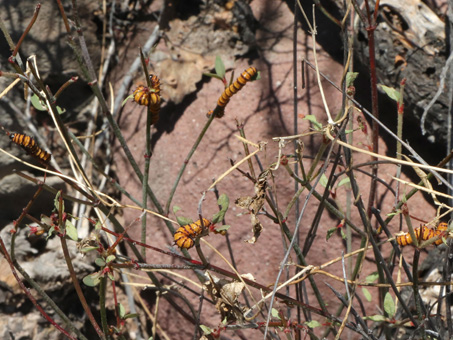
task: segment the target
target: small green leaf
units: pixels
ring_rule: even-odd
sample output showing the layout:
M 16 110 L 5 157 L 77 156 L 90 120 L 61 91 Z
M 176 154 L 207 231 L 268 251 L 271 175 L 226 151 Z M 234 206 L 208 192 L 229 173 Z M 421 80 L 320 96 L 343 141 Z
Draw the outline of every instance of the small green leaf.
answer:
M 127 319 L 134 318 L 138 317 L 138 313 L 127 313 L 129 314 L 125 314 L 123 318 L 124 320 Z
M 90 247 L 85 247 L 80 249 L 80 252 L 85 253 L 98 249 L 100 248 L 97 246 L 88 246 Z
M 88 275 L 83 278 L 83 283 L 87 286 L 92 287 L 97 286 L 100 282 L 100 274 L 98 273 L 93 273 Z
M 220 56 L 216 56 L 215 65 L 215 70 L 217 75 L 223 79 L 225 76 L 225 66 Z
M 315 320 L 310 320 L 312 321 L 306 322 L 305 323 L 308 327 L 313 329 L 322 325 L 317 321 Z
M 348 177 L 346 177 L 341 180 L 340 181 L 337 186 L 337 187 L 341 187 L 340 186 L 348 184 L 349 186 L 350 182 L 350 178 Z
M 103 258 L 99 257 L 95 259 L 95 264 L 99 266 L 100 267 L 104 267 L 106 264 L 105 260 Z
M 379 277 L 378 272 L 373 272 L 373 273 L 367 276 L 365 280 L 366 280 L 367 283 L 371 283 L 376 281 L 378 278 Z
M 52 220 L 47 216 L 42 214 L 41 217 L 41 223 L 46 225 L 50 227 L 52 224 Z
M 59 212 L 60 210 L 60 201 L 61 191 L 58 191 L 55 197 L 54 202 L 54 206 L 57 212 Z M 64 211 L 64 200 L 61 200 L 61 210 L 63 213 Z
M 212 219 L 212 223 L 215 224 L 221 221 L 223 221 L 225 215 L 229 207 L 229 199 L 227 195 L 225 194 L 221 194 L 217 202 L 220 207 L 220 211 L 213 216 Z
M 229 205 L 229 197 L 225 194 L 221 194 L 217 202 L 220 207 L 221 205 L 221 209 L 224 210 L 228 209 Z
M 387 292 L 384 299 L 384 311 L 388 314 L 390 318 L 393 318 L 395 314 L 395 306 L 394 301 L 390 293 L 388 292 Z
M 208 76 L 209 77 L 218 79 L 222 81 L 223 81 L 224 78 L 217 75 L 218 74 L 210 73 L 203 73 L 204 76 Z
M 343 228 L 340 228 L 340 233 L 343 240 L 347 239 L 346 238 L 346 234 L 344 232 Z
M 177 220 L 178 224 L 181 226 L 182 226 L 193 223 L 193 220 L 189 218 L 183 217 L 179 217 L 178 215 Z
M 55 232 L 55 227 L 53 225 L 49 228 L 48 232 L 48 236 L 47 234 L 46 240 L 48 240 Z
M 78 241 L 78 235 L 77 230 L 70 220 L 66 220 L 65 226 L 66 234 L 68 237 L 74 241 Z
M 212 329 L 207 326 L 203 325 L 200 325 L 200 327 L 202 330 L 204 334 L 205 335 L 209 335 L 213 332 Z
M 57 113 L 60 115 L 66 112 L 66 109 L 62 109 L 62 108 L 58 106 L 56 107 L 57 109 Z
M 352 86 L 359 73 L 357 72 L 347 72 L 346 79 L 346 87 Z
M 221 211 L 217 212 L 214 216 L 213 214 L 212 221 L 211 219 L 212 224 L 215 224 L 223 220 L 225 213 Z
M 115 260 L 116 258 L 116 256 L 114 255 L 110 255 L 106 258 L 106 262 L 109 263 Z
M 232 227 L 229 225 L 221 225 L 223 226 L 218 226 L 214 228 L 215 232 L 225 234 L 223 233 L 227 231 Z
M 126 313 L 124 306 L 120 303 L 118 303 L 118 307 L 119 315 L 121 319 L 124 319 L 124 317 Z
M 112 272 L 108 272 L 107 275 L 108 278 L 112 281 L 114 281 L 114 276 Z
M 36 109 L 40 111 L 47 111 L 46 107 L 45 106 L 44 107 L 36 94 L 33 94 L 31 98 L 31 103 L 35 109 Z
M 382 315 L 375 315 L 371 316 L 363 317 L 363 319 L 367 320 L 371 320 L 377 322 L 382 322 L 388 320 Z
M 320 185 L 324 187 L 325 188 L 326 188 L 328 183 L 328 179 L 326 175 L 324 173 L 321 175 L 320 182 L 319 180 Z
M 362 292 L 365 298 L 368 302 L 371 302 L 372 300 L 372 296 L 368 289 L 364 287 L 362 287 Z
M 390 98 L 397 102 L 399 102 L 400 98 L 400 92 L 397 90 L 393 88 L 380 84 L 377 86 L 384 91 Z
M 180 207 L 175 205 L 173 208 L 173 213 L 175 213 L 175 214 L 182 209 Z
M 327 232 L 326 237 L 326 241 L 328 241 L 331 237 L 337 230 L 337 228 L 336 227 L 329 229 Z
M 272 317 L 276 318 L 280 320 L 281 319 L 279 313 L 277 309 L 273 308 L 272 309 L 271 311 Z
M 315 130 L 321 130 L 322 128 L 322 124 L 319 123 L 314 115 L 307 115 L 302 119 L 307 120 L 312 123 Z

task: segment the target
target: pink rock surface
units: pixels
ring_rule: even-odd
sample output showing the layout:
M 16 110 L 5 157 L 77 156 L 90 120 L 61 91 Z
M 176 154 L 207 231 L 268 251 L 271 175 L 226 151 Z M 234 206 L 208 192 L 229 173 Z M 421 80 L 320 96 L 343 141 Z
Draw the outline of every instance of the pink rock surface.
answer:
M 238 59 L 234 64 L 236 76 L 251 64 L 261 72 L 261 79 L 247 85 L 232 98 L 225 111 L 225 117 L 214 120 L 205 137 L 190 160 L 171 204 L 181 207 L 179 214 L 197 220 L 197 209 L 202 193 L 231 166 L 229 160 L 239 161 L 245 156 L 242 143 L 234 136 L 238 135 L 235 119 L 243 123 L 247 139 L 255 143 L 262 141 L 267 143 L 265 150 L 258 154 L 265 169 L 277 160 L 278 144 L 271 138 L 293 134 L 293 90 L 292 29 L 293 15 L 284 3 L 255 1 L 251 4 L 255 15 L 266 28 L 256 32 L 259 58 L 250 60 Z M 177 174 L 194 142 L 207 120 L 205 113 L 214 108 L 223 88 L 221 82 L 214 79 L 203 82 L 194 99 L 182 112 L 168 112 L 164 104 L 161 112 L 181 118 L 167 120 L 153 128 L 153 134 L 159 136 L 153 147 L 149 184 L 164 206 Z M 263 216 L 260 219 L 265 229 L 256 244 L 245 243 L 251 236 L 250 217 L 233 204 L 237 197 L 254 194 L 253 184 L 235 170 L 217 185 L 218 192 L 227 194 L 230 199 L 230 209 L 225 219 L 231 227 L 228 233 L 239 273 L 251 273 L 259 283 L 270 286 L 274 284 L 285 254 L 279 226 Z M 314 243 L 306 259 L 310 265 L 317 266 L 339 257 L 346 251 L 338 233 L 326 242 L 326 232 L 341 222 L 324 210 Z M 135 157 L 143 170 L 145 147 L 145 133 L 146 113 L 142 107 L 127 105 L 119 123 Z M 327 120 L 314 73 L 310 69 L 307 90 L 301 89 L 301 81 L 299 76 L 297 106 L 300 115 L 312 115 L 325 124 Z M 157 321 L 171 339 L 187 339 L 192 337 L 195 326 L 188 323 L 162 299 Z M 273 173 L 274 179 L 268 183 L 280 209 L 284 211 L 294 194 L 294 183 L 285 170 L 281 167 Z M 148 244 L 167 250 L 172 246 L 173 238 L 162 221 L 152 216 L 147 217 Z M 135 177 L 122 152 L 118 151 L 115 156 L 120 182 L 137 199 L 141 199 L 141 185 Z M 338 85 L 341 80 L 343 67 L 318 48 L 319 69 Z M 332 315 L 340 303 L 323 282 L 328 282 L 344 293 L 344 285 L 323 275 L 314 275 Z M 416 198 L 409 201 L 410 213 L 423 220 L 431 220 L 437 212 L 418 193 Z M 320 203 L 311 197 L 302 219 L 299 234 L 302 245 Z M 300 61 L 304 57 L 313 62 L 311 37 L 299 31 L 297 68 L 300 76 Z M 334 117 L 341 109 L 341 94 L 326 82 L 322 81 L 328 106 Z M 220 317 L 211 304 L 204 302 L 200 323 L 214 328 L 220 325 Z M 377 196 L 383 216 L 391 212 L 394 202 L 393 195 L 380 185 Z M 321 135 L 301 137 L 305 147 L 303 156 L 314 156 L 322 143 Z M 230 260 L 224 236 L 212 234 L 204 239 Z M 203 204 L 203 216 L 209 218 L 218 210 L 214 194 L 209 191 Z M 149 263 L 182 264 L 180 260 L 149 251 L 146 258 Z M 379 176 L 394 188 L 396 167 L 392 165 L 382 165 L 379 170 Z M 364 203 L 368 201 L 370 178 L 357 171 L 356 175 Z M 202 241 L 203 252 L 211 263 L 227 269 L 227 264 Z M 259 330 L 245 330 L 230 336 L 246 339 L 261 339 L 263 335 Z M 364 264 L 360 280 L 376 270 L 370 251 Z M 369 143 L 362 132 L 356 131 L 353 145 L 366 150 Z M 124 213 L 125 225 L 137 218 L 141 212 L 126 209 Z M 342 278 L 341 261 L 323 270 Z M 366 304 L 369 314 L 376 314 L 377 289 L 370 288 L 374 299 L 372 304 Z M 309 124 L 299 116 L 296 123 L 300 132 L 310 132 Z M 337 200 L 345 210 L 346 188 L 337 189 Z M 364 154 L 354 153 L 354 165 L 370 161 L 370 157 Z M 130 233 L 136 239 L 140 239 L 140 223 L 135 223 Z M 199 296 L 180 290 L 198 308 Z M 289 228 L 294 231 L 296 219 L 293 209 L 287 220 Z M 356 210 L 352 205 L 352 220 L 361 228 L 361 223 Z M 318 307 L 308 283 L 309 304 Z M 288 143 L 282 152 L 288 154 L 294 153 L 292 144 Z M 353 250 L 359 248 L 360 238 L 353 236 Z M 179 271 L 178 273 L 196 280 L 190 271 Z M 396 218 L 389 226 L 395 233 L 398 227 Z M 380 141 L 380 153 L 386 154 L 387 146 Z M 251 288 L 256 301 L 260 299 L 260 292 Z M 308 190 L 299 197 L 303 206 Z M 274 307 L 284 310 L 285 306 L 277 301 Z M 303 162 L 308 168 L 312 161 L 307 157 Z M 198 258 L 195 249 L 190 249 L 191 257 Z M 389 253 L 390 247 L 387 243 L 383 250 L 384 254 Z M 298 261 L 293 251 L 290 258 L 292 262 Z M 248 173 L 248 167 L 245 163 L 240 168 Z M 408 192 L 410 188 L 399 186 L 403 192 Z M 292 287 L 289 294 L 295 299 L 295 293 Z M 199 294 L 200 289 L 188 283 Z M 123 198 L 123 203 L 131 204 L 128 199 Z M 318 185 L 317 190 L 322 193 L 324 189 Z M 294 274 L 294 267 L 290 268 L 290 276 Z M 322 323 L 326 321 L 322 318 L 314 316 Z M 164 97 L 166 92 L 164 83 L 162 90 Z M 284 274 L 279 282 L 287 280 Z M 264 321 L 261 315 L 256 321 Z M 182 309 L 188 310 L 181 301 Z M 171 212 L 169 218 L 176 219 Z M 155 210 L 151 203 L 148 208 Z M 255 160 L 255 170 L 259 173 Z

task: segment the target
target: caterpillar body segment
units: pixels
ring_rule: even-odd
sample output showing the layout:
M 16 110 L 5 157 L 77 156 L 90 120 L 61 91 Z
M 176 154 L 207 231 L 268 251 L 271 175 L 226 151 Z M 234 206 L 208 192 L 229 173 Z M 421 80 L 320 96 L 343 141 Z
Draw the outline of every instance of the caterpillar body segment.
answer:
M 47 164 L 49 163 L 51 158 L 51 154 L 45 151 L 39 147 L 35 140 L 31 137 L 24 134 L 17 134 L 12 133 L 14 134 L 10 134 L 10 138 L 13 142 L 17 144 L 27 151 L 30 155 Z
M 175 231 L 174 238 L 174 242 L 179 248 L 184 249 L 190 249 L 194 244 L 195 239 L 207 228 L 211 225 L 210 221 L 204 218 L 203 218 L 202 222 L 199 220 L 193 223 L 182 226 Z
M 221 107 L 225 107 L 228 103 L 232 96 L 242 89 L 245 84 L 249 81 L 256 77 L 257 73 L 257 69 L 252 66 L 247 69 L 238 77 L 236 81 L 226 88 L 218 100 L 217 105 Z

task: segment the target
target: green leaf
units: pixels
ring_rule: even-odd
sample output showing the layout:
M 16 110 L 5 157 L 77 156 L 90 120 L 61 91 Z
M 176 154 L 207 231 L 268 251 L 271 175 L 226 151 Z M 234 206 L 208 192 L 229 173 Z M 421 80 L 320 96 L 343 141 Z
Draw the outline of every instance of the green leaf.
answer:
M 46 107 L 45 106 L 44 107 L 36 94 L 33 94 L 31 98 L 31 103 L 35 109 L 36 109 L 40 111 L 47 111 Z
M 108 272 L 107 275 L 108 278 L 112 281 L 114 281 L 114 276 L 112 272 Z
M 212 220 L 212 224 L 215 224 L 221 221 L 223 221 L 223 220 L 225 213 L 221 211 L 217 212 L 214 216 L 213 214 Z
M 340 231 L 342 239 L 345 240 L 346 239 L 346 235 L 343 229 L 344 228 L 340 228 Z
M 272 309 L 271 311 L 272 317 L 276 318 L 280 320 L 281 319 L 279 313 L 277 309 L 273 308 Z
M 200 325 L 200 327 L 202 330 L 205 336 L 206 335 L 210 335 L 212 333 L 212 329 L 207 326 L 203 325 Z
M 189 218 L 183 217 L 179 217 L 178 215 L 177 220 L 178 224 L 181 226 L 182 226 L 193 223 L 193 220 Z
M 62 108 L 58 106 L 56 107 L 57 109 L 57 113 L 61 115 L 62 114 L 66 112 L 66 109 L 62 109 Z
M 99 246 L 90 246 L 86 247 L 82 248 L 81 247 L 80 252 L 85 253 L 98 249 L 99 249 Z
M 347 72 L 346 79 L 346 87 L 352 86 L 359 73 L 357 72 Z
M 307 115 L 302 119 L 307 120 L 312 123 L 315 130 L 321 130 L 322 128 L 322 124 L 319 123 L 314 115 Z
M 318 321 L 314 320 L 310 320 L 312 321 L 306 322 L 305 323 L 308 327 L 313 329 L 314 328 L 321 326 L 321 325 Z
M 95 264 L 99 266 L 100 267 L 104 267 L 106 264 L 105 260 L 103 258 L 99 257 L 95 259 Z
M 327 242 L 337 230 L 336 226 L 335 228 L 330 228 L 332 229 L 327 230 L 326 239 Z
M 217 202 L 220 207 L 220 211 L 215 214 L 212 218 L 212 223 L 215 224 L 221 221 L 223 221 L 225 215 L 229 207 L 229 197 L 225 194 L 221 194 Z
M 225 194 L 221 194 L 217 202 L 220 207 L 221 205 L 221 210 L 227 210 L 229 206 L 229 197 Z
M 46 225 L 50 227 L 52 225 L 52 221 L 49 217 L 45 215 L 41 215 L 41 223 Z
M 326 241 L 328 241 L 331 237 L 337 230 L 337 228 L 336 227 L 329 229 L 327 232 L 326 237 Z
M 229 230 L 232 227 L 229 225 L 221 225 L 223 226 L 218 226 L 214 228 L 215 232 L 225 234 L 225 232 Z
M 377 86 L 384 91 L 390 98 L 397 102 L 399 102 L 400 98 L 400 94 L 401 95 L 399 91 L 393 88 L 380 84 Z
M 121 319 L 124 319 L 124 317 L 126 313 L 124 306 L 120 303 L 118 303 L 118 307 L 119 315 Z
M 92 287 L 97 286 L 100 282 L 100 274 L 98 273 L 93 273 L 88 275 L 83 278 L 83 283 L 87 286 Z
M 223 79 L 225 76 L 225 66 L 220 56 L 216 56 L 215 65 L 215 70 L 217 75 Z
M 388 314 L 390 318 L 393 318 L 395 314 L 395 306 L 394 301 L 390 293 L 388 292 L 387 292 L 384 299 L 384 311 Z
M 66 220 L 65 226 L 66 234 L 68 237 L 74 241 L 78 241 L 78 235 L 77 230 L 70 220 Z
M 106 262 L 109 263 L 115 260 L 116 258 L 116 256 L 114 255 L 110 255 L 106 258 Z
M 373 272 L 373 273 L 367 276 L 365 280 L 366 280 L 367 283 L 371 283 L 376 281 L 378 278 L 379 277 L 378 272 Z
M 52 225 L 49 229 L 47 233 L 48 233 L 48 234 L 46 238 L 46 242 L 55 232 L 55 227 Z
M 340 186 L 348 184 L 349 186 L 350 182 L 350 178 L 348 177 L 346 177 L 341 180 L 340 181 L 337 186 L 337 187 L 341 187 Z
M 127 319 L 134 318 L 138 317 L 138 313 L 127 313 L 129 314 L 125 314 L 123 318 L 124 320 Z
M 367 320 L 371 320 L 377 322 L 382 322 L 388 320 L 382 315 L 375 315 L 371 316 L 363 317 L 363 319 Z
M 57 212 L 59 212 L 60 210 L 60 201 L 61 191 L 58 191 L 55 197 L 54 202 L 54 206 Z M 63 213 L 64 211 L 64 200 L 61 200 L 61 210 Z
M 178 206 L 174 206 L 173 209 L 173 213 L 175 213 L 175 214 L 182 209 Z
M 321 175 L 320 182 L 319 180 L 320 185 L 324 187 L 325 188 L 326 188 L 328 183 L 328 179 L 326 175 L 324 173 Z
M 364 287 L 362 287 L 362 292 L 365 298 L 368 302 L 371 302 L 372 300 L 372 296 L 368 289 Z
M 204 76 L 208 76 L 209 77 L 218 79 L 222 81 L 223 81 L 224 78 L 217 75 L 218 74 L 210 73 L 203 73 Z

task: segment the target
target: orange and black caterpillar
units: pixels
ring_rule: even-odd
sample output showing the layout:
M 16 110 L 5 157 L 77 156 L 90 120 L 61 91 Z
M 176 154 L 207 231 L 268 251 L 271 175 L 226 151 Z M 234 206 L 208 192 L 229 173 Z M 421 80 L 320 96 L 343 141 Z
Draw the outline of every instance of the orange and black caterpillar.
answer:
M 140 105 L 148 106 L 149 110 L 151 114 L 151 125 L 155 124 L 159 119 L 159 114 L 161 101 L 160 92 L 160 82 L 159 78 L 155 75 L 150 75 L 151 90 L 147 87 L 143 85 L 139 85 L 135 90 L 133 94 L 134 101 Z
M 9 136 L 12 141 L 22 147 L 30 154 L 34 157 L 43 162 L 47 164 L 51 160 L 51 155 L 39 147 L 33 138 L 24 134 L 14 134 L 14 133 Z
M 160 94 L 160 79 L 155 75 L 151 74 L 149 77 L 152 89 L 153 89 L 155 93 Z
M 234 83 L 227 87 L 219 98 L 217 104 L 217 105 L 221 107 L 225 107 L 229 101 L 232 96 L 240 90 L 242 89 L 242 88 L 247 82 L 256 77 L 257 73 L 257 69 L 254 67 L 250 67 L 244 71 L 237 79 Z
M 445 232 L 448 228 L 448 223 L 442 222 L 435 228 L 430 228 L 424 225 L 420 227 L 414 229 L 415 235 L 419 241 L 425 241 L 440 235 Z M 413 242 L 411 235 L 407 232 L 396 237 L 396 241 L 400 246 L 404 246 L 412 244 Z M 442 238 L 434 242 L 435 245 L 439 245 L 443 243 Z
M 209 220 L 202 218 L 202 222 L 199 220 L 193 223 L 182 226 L 175 231 L 174 237 L 174 241 L 176 245 L 182 249 L 188 249 L 194 246 L 194 239 L 202 233 L 204 229 L 208 228 L 211 224 Z

